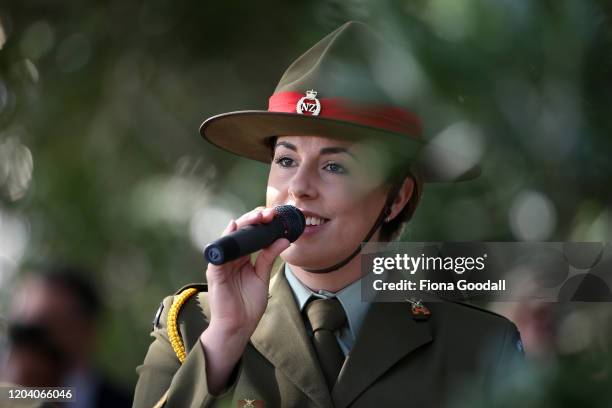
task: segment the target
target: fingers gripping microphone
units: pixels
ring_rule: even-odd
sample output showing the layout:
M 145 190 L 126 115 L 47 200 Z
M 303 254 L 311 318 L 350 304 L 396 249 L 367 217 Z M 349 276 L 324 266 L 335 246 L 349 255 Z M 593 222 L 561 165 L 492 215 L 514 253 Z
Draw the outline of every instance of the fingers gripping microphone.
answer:
M 263 224 L 248 225 L 209 244 L 205 248 L 204 253 L 206 260 L 215 265 L 220 265 L 267 247 L 280 238 L 285 238 L 292 242 L 298 239 L 305 229 L 305 218 L 302 212 L 296 207 L 289 205 L 275 206 L 275 216 L 271 222 Z

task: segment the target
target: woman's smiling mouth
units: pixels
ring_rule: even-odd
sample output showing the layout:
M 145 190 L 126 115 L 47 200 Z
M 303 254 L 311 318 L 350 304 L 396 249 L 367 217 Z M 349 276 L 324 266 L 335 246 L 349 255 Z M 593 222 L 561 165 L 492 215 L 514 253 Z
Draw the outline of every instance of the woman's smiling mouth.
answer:
M 328 218 L 322 217 L 317 214 L 313 213 L 309 211 L 301 210 L 304 214 L 306 222 L 306 226 L 303 235 L 310 235 L 320 231 L 324 228 L 326 224 L 330 221 Z
M 328 221 L 328 219 L 317 217 L 306 217 L 306 226 L 317 226 L 322 224 Z

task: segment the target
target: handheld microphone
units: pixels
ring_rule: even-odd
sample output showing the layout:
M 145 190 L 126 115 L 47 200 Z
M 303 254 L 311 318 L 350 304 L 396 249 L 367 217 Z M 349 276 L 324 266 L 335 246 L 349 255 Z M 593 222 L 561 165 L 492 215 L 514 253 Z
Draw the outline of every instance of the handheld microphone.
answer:
M 296 207 L 289 205 L 282 205 L 274 208 L 275 212 L 274 218 L 271 222 L 264 224 L 249 225 L 216 240 L 206 246 L 204 250 L 204 255 L 207 261 L 215 265 L 220 265 L 269 246 L 276 240 L 280 238 L 285 238 L 292 242 L 298 239 L 305 229 L 305 218 L 302 212 Z

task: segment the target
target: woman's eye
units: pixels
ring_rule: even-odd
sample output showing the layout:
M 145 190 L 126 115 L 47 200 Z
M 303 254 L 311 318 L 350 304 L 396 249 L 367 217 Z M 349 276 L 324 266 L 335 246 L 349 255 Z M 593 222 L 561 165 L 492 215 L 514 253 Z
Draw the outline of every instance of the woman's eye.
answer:
M 274 162 L 282 167 L 292 167 L 294 164 L 294 160 L 288 157 L 281 157 L 277 159 Z
M 347 173 L 347 170 L 341 165 L 337 163 L 332 162 L 325 165 L 324 169 L 333 173 L 337 173 L 342 174 Z

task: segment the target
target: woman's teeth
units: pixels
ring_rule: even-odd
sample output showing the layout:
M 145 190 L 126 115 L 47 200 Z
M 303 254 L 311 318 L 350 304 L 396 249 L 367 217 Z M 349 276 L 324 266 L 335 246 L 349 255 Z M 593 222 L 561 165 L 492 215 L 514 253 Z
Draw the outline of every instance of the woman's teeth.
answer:
M 327 220 L 322 218 L 314 217 L 306 217 L 306 225 L 309 226 L 315 226 L 320 225 L 326 222 L 327 222 Z

